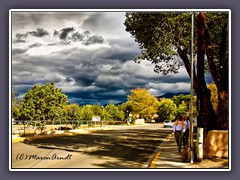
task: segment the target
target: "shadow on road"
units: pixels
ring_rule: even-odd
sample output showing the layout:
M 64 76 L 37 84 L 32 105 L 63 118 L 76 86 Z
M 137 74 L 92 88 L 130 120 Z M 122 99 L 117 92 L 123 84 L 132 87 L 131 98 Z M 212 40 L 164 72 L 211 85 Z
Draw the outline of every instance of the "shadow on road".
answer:
M 55 149 L 59 149 L 63 150 L 76 152 L 83 153 L 99 158 L 113 158 L 116 160 L 113 162 L 106 162 L 102 164 L 97 165 L 103 168 L 116 168 L 137 167 L 141 166 L 148 161 L 148 159 L 153 152 L 169 134 L 172 130 L 165 130 L 161 131 L 158 129 L 121 129 L 119 130 L 113 130 L 101 131 L 88 134 L 81 134 L 73 136 L 68 136 L 56 137 L 45 139 L 36 139 L 31 141 L 23 142 L 26 144 L 36 146 L 39 148 Z

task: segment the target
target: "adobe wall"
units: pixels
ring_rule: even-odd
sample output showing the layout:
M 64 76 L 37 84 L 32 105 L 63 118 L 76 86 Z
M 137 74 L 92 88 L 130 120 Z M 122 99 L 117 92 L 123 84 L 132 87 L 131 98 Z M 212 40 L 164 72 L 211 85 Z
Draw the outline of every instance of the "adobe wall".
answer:
M 226 130 L 211 130 L 213 131 L 209 131 L 206 138 L 205 139 L 205 152 L 207 156 L 213 156 L 223 158 L 223 157 L 228 158 L 228 131 Z
M 134 124 L 137 125 L 144 125 L 145 123 L 144 119 L 136 119 Z

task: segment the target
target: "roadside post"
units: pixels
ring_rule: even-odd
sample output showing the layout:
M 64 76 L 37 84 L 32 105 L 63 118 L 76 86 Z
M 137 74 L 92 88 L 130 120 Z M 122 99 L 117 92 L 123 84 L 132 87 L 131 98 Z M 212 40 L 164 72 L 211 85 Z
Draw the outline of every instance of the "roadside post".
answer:
M 203 138 L 204 140 L 203 135 L 203 131 L 204 133 L 203 128 L 197 128 L 197 160 L 200 161 L 203 159 Z

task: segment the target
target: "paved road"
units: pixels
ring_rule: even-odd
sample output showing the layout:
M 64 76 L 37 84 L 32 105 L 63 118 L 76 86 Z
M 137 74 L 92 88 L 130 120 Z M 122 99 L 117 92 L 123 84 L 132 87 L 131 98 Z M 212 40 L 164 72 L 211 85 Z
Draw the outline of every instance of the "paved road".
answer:
M 172 131 L 171 128 L 162 128 L 162 125 L 158 124 L 149 124 L 151 125 L 128 127 L 120 127 L 116 129 L 100 131 L 88 134 L 81 134 L 74 136 L 68 136 L 45 139 L 40 139 L 25 143 L 18 142 L 12 144 L 12 168 L 143 168 L 151 156 L 153 152 Z

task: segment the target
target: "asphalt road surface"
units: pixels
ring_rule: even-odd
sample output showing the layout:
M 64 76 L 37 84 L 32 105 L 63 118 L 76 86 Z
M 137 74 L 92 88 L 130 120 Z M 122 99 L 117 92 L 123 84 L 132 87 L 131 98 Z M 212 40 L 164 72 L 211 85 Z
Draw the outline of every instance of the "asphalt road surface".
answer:
M 124 168 L 122 169 L 131 168 L 144 168 L 149 159 L 152 155 L 154 151 L 168 135 L 172 132 L 172 128 L 162 128 L 162 124 L 150 124 L 142 126 L 119 127 L 112 130 L 106 130 L 85 134 L 81 134 L 73 136 L 67 136 L 44 139 L 38 139 L 33 141 L 25 142 L 12 143 L 12 161 L 11 163 L 12 169 L 27 168 L 48 168 L 46 169 L 55 168 L 79 168 L 83 169 L 88 168 Z

